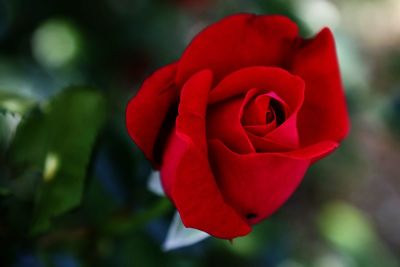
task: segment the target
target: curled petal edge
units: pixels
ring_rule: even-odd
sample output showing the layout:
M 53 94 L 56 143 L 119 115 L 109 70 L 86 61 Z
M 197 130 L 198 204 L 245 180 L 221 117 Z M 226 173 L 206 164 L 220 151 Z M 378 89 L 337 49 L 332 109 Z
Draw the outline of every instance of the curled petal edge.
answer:
M 190 78 L 184 86 L 181 93 L 181 102 L 179 108 L 179 113 L 176 123 L 176 128 L 168 143 L 164 156 L 161 171 L 161 175 L 163 186 L 167 194 L 173 201 L 181 216 L 183 224 L 187 227 L 198 229 L 218 238 L 229 239 L 246 235 L 252 230 L 247 223 L 234 209 L 226 203 L 217 185 L 209 164 L 205 127 L 205 115 L 209 92 L 212 81 L 212 73 L 208 69 L 197 73 Z

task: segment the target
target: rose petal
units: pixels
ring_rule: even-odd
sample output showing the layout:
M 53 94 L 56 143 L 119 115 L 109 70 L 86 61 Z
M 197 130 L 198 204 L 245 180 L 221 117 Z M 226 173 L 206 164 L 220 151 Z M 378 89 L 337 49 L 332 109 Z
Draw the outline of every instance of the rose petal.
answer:
M 250 140 L 255 148 L 257 152 L 282 152 L 289 151 L 293 150 L 293 146 L 289 144 L 279 143 L 276 140 L 272 140 L 267 137 L 262 137 L 252 134 L 254 133 L 248 132 L 248 136 Z
M 271 123 L 267 125 L 245 125 L 244 128 L 247 132 L 253 134 L 253 135 L 262 137 L 266 135 L 267 133 L 275 128 L 276 128 L 276 123 Z
M 271 92 L 270 96 L 278 99 L 287 104 L 291 111 L 290 115 L 283 124 L 273 130 L 266 135 L 269 140 L 278 144 L 295 148 L 298 147 L 297 114 L 302 105 L 304 97 L 304 82 L 297 76 L 292 75 L 283 69 L 272 67 L 267 67 L 255 66 L 241 69 L 229 75 L 225 78 L 210 92 L 209 103 L 216 103 L 247 92 L 253 88 L 257 88 Z
M 157 164 L 153 153 L 155 144 L 164 121 L 171 106 L 178 101 L 178 96 L 177 91 L 174 85 L 174 81 L 176 70 L 176 64 L 170 64 L 157 71 L 146 80 L 141 87 L 136 95 L 129 102 L 126 109 L 126 126 L 130 136 L 141 150 L 142 150 L 147 158 L 156 166 Z
M 247 234 L 251 231 L 250 227 L 231 206 L 226 203 L 220 192 L 210 168 L 206 142 L 205 117 L 208 95 L 212 81 L 211 71 L 201 71 L 192 77 L 185 85 L 181 92 L 181 99 L 175 132 L 171 136 L 164 154 L 161 172 L 162 183 L 167 195 L 171 198 L 179 212 L 185 226 L 201 230 L 216 237 L 229 239 Z
M 241 120 L 243 126 L 267 125 L 266 117 L 268 111 L 270 107 L 270 99 L 271 99 L 269 95 L 262 92 L 262 90 L 256 89 L 252 89 L 248 91 L 244 99 L 243 104 L 241 110 L 242 115 Z
M 285 156 L 297 159 L 309 159 L 312 163 L 326 156 L 335 150 L 339 145 L 337 142 L 329 141 L 321 141 L 321 142 L 305 147 L 301 149 L 283 153 Z
M 228 99 L 229 98 L 244 94 L 251 89 L 257 88 L 265 90 L 269 92 L 273 92 L 293 110 L 301 106 L 304 92 L 304 83 L 300 77 L 291 74 L 283 69 L 275 67 L 255 66 L 241 69 L 232 73 L 224 78 L 210 93 L 209 102 L 211 104 Z
M 208 27 L 195 37 L 183 54 L 179 62 L 177 77 L 177 84 L 183 84 L 186 79 L 198 71 L 207 68 L 213 72 L 216 83 L 223 77 L 231 72 L 244 67 L 257 65 L 266 66 L 283 66 L 288 58 L 293 42 L 296 38 L 298 33 L 297 25 L 287 18 L 283 16 L 258 16 L 251 14 L 241 14 L 230 16 Z
M 265 133 L 263 137 L 257 136 L 250 132 L 248 136 L 251 142 L 257 151 L 269 152 L 279 150 L 284 150 L 287 148 L 298 148 L 298 133 L 296 124 L 297 114 L 298 110 L 300 109 L 303 98 L 302 89 L 297 92 L 299 98 L 294 108 L 293 113 L 283 99 L 276 95 L 275 92 L 270 92 L 266 94 L 271 99 L 273 99 L 279 102 L 284 110 L 286 117 L 282 124 L 276 127 Z M 248 92 L 245 98 L 244 105 L 246 105 L 249 100 L 251 96 L 249 93 L 253 92 L 254 88 Z M 269 127 L 265 127 L 266 130 Z
M 241 123 L 243 99 L 239 98 L 235 98 L 216 105 L 209 106 L 207 113 L 207 138 L 212 139 L 218 139 L 223 141 L 229 148 L 238 153 L 250 153 L 255 151 Z
M 314 39 L 302 41 L 294 57 L 292 67 L 292 72 L 300 76 L 304 79 L 306 87 L 304 104 L 299 114 L 298 121 L 300 138 L 302 145 L 309 145 L 324 140 L 329 140 L 340 141 L 346 136 L 349 130 L 349 125 L 348 116 L 335 49 L 334 39 L 329 29 L 325 28 Z
M 291 114 L 284 122 L 283 124 L 271 131 L 271 132 L 267 133 L 265 137 L 269 140 L 277 144 L 290 147 L 293 148 L 297 148 L 299 143 L 297 124 L 297 110 Z
M 257 153 L 242 155 L 237 154 L 228 149 L 223 143 L 218 140 L 211 140 L 209 143 L 209 153 L 213 171 L 217 180 L 220 189 L 225 199 L 244 216 L 248 217 L 248 222 L 252 224 L 256 223 L 269 216 L 283 204 L 295 190 L 299 184 L 312 161 L 330 152 L 338 145 L 332 142 L 325 142 L 297 151 L 285 153 Z

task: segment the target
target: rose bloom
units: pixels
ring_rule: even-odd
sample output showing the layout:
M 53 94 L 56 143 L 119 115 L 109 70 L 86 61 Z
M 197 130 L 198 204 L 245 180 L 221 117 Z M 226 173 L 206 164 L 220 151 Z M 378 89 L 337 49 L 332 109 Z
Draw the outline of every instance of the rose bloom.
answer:
M 145 81 L 135 97 L 130 100 L 126 112 L 126 126 L 131 137 L 156 169 L 160 170 L 162 184 L 165 192 L 177 209 L 185 226 L 202 230 L 215 237 L 229 239 L 248 234 L 252 226 L 271 215 L 285 202 L 298 186 L 310 165 L 332 152 L 349 131 L 349 122 L 332 32 L 326 28 L 312 39 L 304 39 L 298 35 L 298 26 L 284 16 L 258 16 L 250 14 L 238 14 L 227 17 L 208 27 L 196 36 L 186 49 L 179 60 L 158 70 Z

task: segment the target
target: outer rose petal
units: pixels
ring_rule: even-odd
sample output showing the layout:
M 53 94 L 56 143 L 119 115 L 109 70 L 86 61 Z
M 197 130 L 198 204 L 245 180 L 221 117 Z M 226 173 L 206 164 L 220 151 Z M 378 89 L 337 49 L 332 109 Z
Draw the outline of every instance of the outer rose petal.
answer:
M 211 71 L 202 71 L 193 76 L 185 85 L 181 92 L 181 101 L 179 107 L 179 113 L 174 134 L 171 136 L 164 154 L 161 175 L 163 186 L 167 194 L 173 201 L 179 212 L 185 226 L 195 228 L 206 232 L 216 237 L 229 239 L 247 234 L 251 231 L 250 227 L 233 208 L 226 204 L 217 186 L 215 178 L 212 173 L 209 164 L 206 140 L 205 117 L 208 95 L 212 81 Z
M 269 216 L 285 202 L 298 186 L 310 164 L 315 160 L 320 158 L 329 153 L 337 147 L 337 143 L 331 142 L 322 142 L 317 144 L 297 151 L 280 153 L 257 153 L 242 155 L 237 154 L 228 149 L 223 143 L 217 140 L 211 140 L 209 143 L 209 153 L 213 171 L 217 180 L 220 189 L 225 199 L 243 215 L 248 218 L 249 223 L 254 224 Z
M 329 140 L 340 141 L 347 135 L 349 128 L 348 114 L 345 101 L 338 63 L 335 51 L 334 39 L 329 29 L 325 28 L 313 39 L 302 41 L 295 54 L 292 65 L 292 72 L 302 77 L 306 84 L 304 104 L 298 115 L 298 121 L 300 140 L 303 146 L 315 143 L 324 140 Z
M 153 150 L 159 133 L 167 113 L 173 104 L 175 104 L 178 100 L 178 94 L 174 84 L 174 80 L 176 71 L 176 64 L 170 64 L 157 71 L 144 82 L 136 95 L 129 102 L 126 109 L 126 126 L 130 136 L 138 146 L 144 153 L 147 158 L 155 165 Z
M 287 18 L 282 16 L 259 16 L 251 14 L 240 14 L 227 17 L 208 27 L 195 37 L 183 54 L 179 62 L 177 77 L 177 84 L 183 84 L 186 79 L 198 71 L 207 68 L 211 70 L 215 76 L 215 81 L 219 81 L 223 77 L 233 71 L 244 67 L 257 65 L 264 66 L 284 66 L 289 56 L 293 42 L 297 37 L 298 30 L 297 25 Z

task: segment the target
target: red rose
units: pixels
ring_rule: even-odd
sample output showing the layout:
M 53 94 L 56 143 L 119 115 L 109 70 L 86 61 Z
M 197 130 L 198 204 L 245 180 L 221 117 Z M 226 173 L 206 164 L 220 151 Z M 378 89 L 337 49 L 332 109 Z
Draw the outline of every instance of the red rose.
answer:
M 160 169 L 162 182 L 165 191 L 180 213 L 184 225 L 204 231 L 216 237 L 229 239 L 248 234 L 252 225 L 268 217 L 285 202 L 298 186 L 310 164 L 332 152 L 350 129 L 332 33 L 326 27 L 313 39 L 305 40 L 298 35 L 298 28 L 291 20 L 281 16 L 259 16 L 248 14 L 238 14 L 226 18 L 212 25 L 197 35 L 177 62 L 163 67 L 147 79 L 136 96 L 129 102 L 126 113 L 126 123 L 129 134 L 156 168 Z

